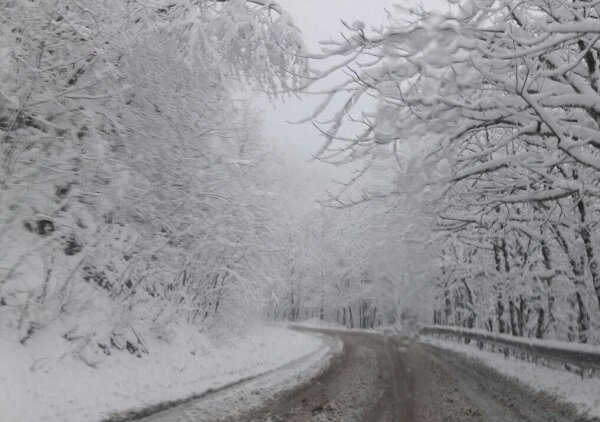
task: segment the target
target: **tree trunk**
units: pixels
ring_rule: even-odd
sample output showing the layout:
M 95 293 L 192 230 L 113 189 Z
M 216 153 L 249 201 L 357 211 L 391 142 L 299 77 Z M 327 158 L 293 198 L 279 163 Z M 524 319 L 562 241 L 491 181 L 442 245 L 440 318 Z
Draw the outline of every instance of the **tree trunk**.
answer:
M 348 310 L 349 320 L 350 327 L 351 329 L 354 328 L 354 324 L 352 310 L 351 306 L 348 306 Z
M 516 336 L 518 336 L 518 327 L 516 315 L 516 309 L 513 298 L 509 298 L 509 309 L 510 321 L 511 335 Z
M 526 302 L 522 296 L 519 296 L 519 306 L 517 310 L 517 315 L 518 335 L 523 338 L 526 322 L 525 314 L 526 308 Z
M 581 225 L 579 231 L 581 238 L 584 243 L 588 266 L 596 295 L 597 302 L 600 308 L 600 277 L 598 265 L 595 255 L 595 253 L 589 229 L 587 226 L 586 208 L 582 197 L 578 202 L 577 206 L 580 216 Z
M 590 317 L 585 304 L 582 293 L 585 293 L 585 283 L 583 266 L 583 262 L 578 263 L 571 251 L 567 242 L 566 241 L 564 236 L 558 227 L 555 227 L 553 231 L 556 239 L 567 258 L 570 264 L 573 273 L 574 279 L 573 281 L 575 289 L 575 300 L 573 304 L 577 306 L 578 324 L 577 330 L 579 341 L 585 343 L 587 342 L 587 335 L 589 328 Z M 580 260 L 583 261 L 583 256 Z
M 497 292 L 496 311 L 496 315 L 498 330 L 499 333 L 502 334 L 506 333 L 506 329 L 504 319 L 504 310 L 503 295 L 499 290 L 502 286 L 495 286 Z M 494 243 L 493 245 L 495 266 L 496 270 L 499 274 L 502 273 L 502 267 L 501 248 L 498 243 Z
M 369 328 L 373 329 L 374 328 L 377 315 L 377 307 L 375 306 L 373 306 L 373 310 L 371 322 L 371 327 Z
M 498 328 L 498 332 L 501 334 L 505 334 L 507 330 L 506 331 L 506 326 L 504 320 L 504 309 L 505 311 L 504 305 L 501 294 L 498 294 L 497 300 L 496 309 Z
M 535 336 L 537 337 L 535 338 L 541 339 L 544 337 L 545 315 L 545 311 L 543 307 L 539 305 L 538 310 L 538 317 Z

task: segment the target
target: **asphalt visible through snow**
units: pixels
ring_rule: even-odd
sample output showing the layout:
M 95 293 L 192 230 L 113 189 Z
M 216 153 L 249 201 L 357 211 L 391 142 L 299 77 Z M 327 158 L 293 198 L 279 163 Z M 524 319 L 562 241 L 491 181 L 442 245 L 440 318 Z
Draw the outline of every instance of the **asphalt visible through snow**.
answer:
M 231 422 L 320 422 L 328 421 L 356 422 L 410 422 L 414 421 L 449 422 L 512 422 L 521 421 L 544 422 L 581 422 L 590 420 L 580 415 L 572 408 L 546 395 L 532 392 L 524 386 L 503 376 L 483 365 L 454 353 L 422 344 L 408 338 L 387 337 L 373 334 L 326 331 L 326 334 L 340 337 L 344 343 L 344 352 L 334 358 L 329 367 L 314 379 L 293 390 L 279 394 L 259 408 L 224 420 Z

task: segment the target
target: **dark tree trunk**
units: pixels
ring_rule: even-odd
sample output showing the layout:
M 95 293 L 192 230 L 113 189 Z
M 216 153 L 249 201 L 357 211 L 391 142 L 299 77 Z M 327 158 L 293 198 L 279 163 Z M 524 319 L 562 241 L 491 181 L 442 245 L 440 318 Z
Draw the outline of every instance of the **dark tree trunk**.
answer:
M 504 304 L 502 299 L 502 295 L 499 294 L 497 299 L 496 310 L 497 315 L 498 331 L 501 334 L 505 334 L 507 330 L 506 329 L 506 325 L 504 321 L 504 309 L 505 311 Z
M 468 314 L 464 321 L 464 325 L 468 328 L 474 328 L 476 321 L 476 314 L 473 308 L 473 297 L 471 289 L 467 283 L 465 278 L 462 278 L 461 281 L 464 287 L 466 295 L 467 303 Z
M 377 316 L 377 307 L 375 306 L 373 306 L 373 310 L 371 320 L 371 324 L 370 328 L 372 329 L 374 328 Z
M 496 311 L 496 315 L 498 330 L 500 334 L 506 333 L 506 329 L 504 319 L 504 309 L 503 296 L 501 292 L 497 291 Z M 495 266 L 497 272 L 500 273 L 502 272 L 502 260 L 501 256 L 502 252 L 501 247 L 496 243 L 494 243 L 493 246 Z M 496 289 L 499 290 L 502 286 L 496 286 Z
M 575 300 L 573 304 L 577 306 L 578 324 L 577 330 L 579 341 L 583 343 L 587 343 L 587 334 L 588 334 L 590 318 L 583 297 L 582 292 L 585 292 L 585 283 L 583 265 L 584 267 L 583 257 L 581 258 L 581 262 L 578 263 L 575 257 L 570 250 L 569 246 L 559 228 L 555 227 L 554 229 L 555 237 L 569 262 L 573 273 L 574 278 L 573 282 L 575 287 Z
M 354 324 L 352 310 L 351 306 L 348 306 L 348 310 L 349 320 L 350 328 L 354 328 Z
M 514 302 L 514 301 L 511 297 L 509 300 L 509 309 L 510 321 L 511 335 L 516 336 L 518 336 L 518 327 L 516 313 L 516 308 Z
M 545 316 L 545 312 L 543 308 L 544 307 L 539 306 L 538 311 L 538 317 L 536 329 L 536 338 L 541 339 L 544 337 Z
M 519 306 L 517 310 L 517 315 L 518 335 L 521 337 L 525 336 L 524 335 L 524 331 L 526 323 L 525 313 L 526 311 L 526 302 L 522 296 L 520 296 L 519 299 Z
M 587 226 L 586 208 L 582 197 L 577 205 L 580 216 L 581 227 L 580 227 L 579 231 L 582 241 L 584 242 L 589 271 L 591 276 L 599 307 L 600 307 L 600 276 L 598 266 L 592 241 L 589 229 Z

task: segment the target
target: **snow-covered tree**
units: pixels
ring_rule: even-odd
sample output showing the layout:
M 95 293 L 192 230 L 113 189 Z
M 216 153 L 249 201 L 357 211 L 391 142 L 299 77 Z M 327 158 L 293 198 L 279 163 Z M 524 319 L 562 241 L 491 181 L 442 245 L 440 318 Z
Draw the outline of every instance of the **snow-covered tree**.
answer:
M 363 24 L 347 25 L 352 35 L 331 44 L 322 57 L 342 56 L 335 68 L 320 73 L 323 79 L 343 71 L 351 78 L 324 93 L 327 97 L 313 117 L 324 116 L 336 95 L 344 97 L 343 106 L 323 127 L 326 141 L 320 157 L 341 162 L 362 160 L 368 170 L 380 162 L 382 146 L 387 148 L 386 162 L 398 162 L 400 170 L 406 163 L 406 156 L 425 151 L 427 158 L 421 165 L 429 175 L 429 185 L 437 187 L 437 195 L 429 198 L 429 208 L 437 220 L 437 229 L 444 234 L 437 278 L 438 308 L 434 317 L 435 322 L 479 327 L 504 333 L 542 337 L 551 336 L 581 341 L 598 340 L 598 317 L 600 313 L 600 289 L 597 224 L 599 122 L 595 104 L 598 97 L 598 12 L 591 2 L 513 1 L 454 1 L 447 12 L 429 12 L 417 8 L 391 18 L 387 27 L 373 35 L 366 35 Z M 345 137 L 344 127 L 358 119 L 353 110 L 367 96 L 377 100 L 376 112 L 361 114 L 365 131 L 354 138 Z M 345 204 L 359 202 L 375 195 L 345 196 L 335 195 L 331 199 Z M 401 183 L 387 194 L 406 198 L 406 190 Z
M 47 325 L 63 323 L 66 338 L 98 350 L 114 345 L 140 354 L 144 340 L 132 328 L 143 322 L 161 330 L 180 317 L 204 327 L 224 318 L 223 308 L 232 313 L 253 307 L 273 277 L 266 262 L 273 246 L 273 199 L 264 196 L 266 152 L 254 114 L 238 92 L 247 86 L 276 94 L 296 84 L 305 67 L 300 37 L 289 16 L 273 3 L 234 1 L 227 2 L 159 1 L 151 4 L 134 1 L 44 1 L 6 0 L 0 2 L 0 238 L 0 299 L 2 322 L 14 328 L 22 344 Z
M 290 253 L 284 283 L 277 289 L 268 309 L 270 318 L 295 321 L 299 320 L 316 319 L 341 324 L 351 328 L 370 328 L 384 324 L 392 324 L 399 319 L 400 292 L 397 288 L 401 283 L 397 282 L 403 275 L 395 272 L 397 267 L 386 266 L 380 258 L 385 255 L 389 258 L 389 246 L 377 234 L 376 225 L 380 224 L 379 219 L 384 217 L 379 211 L 369 206 L 342 210 L 333 210 L 329 208 L 319 208 L 306 213 L 291 233 L 288 249 Z

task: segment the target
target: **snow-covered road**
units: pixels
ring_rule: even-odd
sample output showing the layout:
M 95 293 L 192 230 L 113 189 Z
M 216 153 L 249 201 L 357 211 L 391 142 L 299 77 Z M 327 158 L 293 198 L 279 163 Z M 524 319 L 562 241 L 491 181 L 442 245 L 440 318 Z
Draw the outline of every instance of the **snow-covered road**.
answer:
M 456 350 L 448 350 L 405 337 L 388 336 L 372 332 L 348 331 L 297 327 L 295 332 L 276 327 L 264 327 L 245 339 L 231 345 L 237 352 L 221 346 L 210 362 L 214 367 L 189 365 L 188 370 L 174 375 L 169 385 L 153 386 L 145 385 L 147 394 L 142 393 L 143 381 L 158 380 L 149 373 L 138 379 L 137 401 L 151 404 L 137 406 L 142 412 L 114 412 L 107 418 L 98 417 L 106 401 L 115 411 L 119 407 L 132 409 L 130 401 L 124 395 L 116 402 L 118 386 L 114 386 L 112 396 L 99 394 L 86 409 L 79 404 L 79 413 L 71 411 L 67 420 L 77 420 L 77 415 L 86 415 L 82 420 L 162 422 L 364 422 L 511 422 L 520 421 L 543 422 L 581 422 L 600 421 L 583 415 L 575 408 L 545 393 L 535 391 Z M 215 382 L 207 373 L 222 373 L 217 363 L 230 362 L 234 356 L 245 358 L 237 363 L 240 369 L 219 378 L 222 382 Z M 49 421 L 61 420 L 58 414 L 42 407 L 38 402 L 36 414 Z M 191 386 L 183 382 L 182 374 L 194 369 L 197 379 Z M 64 414 L 69 406 L 74 410 L 74 402 L 64 399 L 59 406 Z M 185 396 L 184 389 L 175 383 L 175 379 L 195 394 Z M 19 417 L 5 420 L 34 421 L 34 417 L 26 418 Z M 151 360 L 144 363 L 146 369 L 155 370 Z M 60 368 L 73 371 L 72 365 Z M 250 362 L 260 366 L 250 369 Z M 211 388 L 198 388 L 209 383 Z M 243 345 L 252 346 L 253 353 Z
M 143 419 L 122 419 L 118 418 L 113 420 L 134 420 L 142 422 L 197 422 L 227 420 L 238 420 L 240 414 L 249 409 L 259 407 L 279 393 L 292 390 L 300 385 L 307 384 L 322 372 L 328 369 L 332 359 L 341 353 L 344 344 L 340 339 L 316 333 L 311 333 L 310 337 L 317 337 L 320 341 L 321 346 L 316 350 L 266 372 L 247 378 L 206 393 L 197 399 L 187 400 L 184 404 L 172 407 Z
M 355 421 L 384 422 L 414 421 L 501 422 L 532 421 L 536 422 L 567 421 L 588 421 L 593 420 L 582 416 L 572 407 L 542 393 L 535 393 L 517 382 L 507 378 L 482 364 L 456 353 L 425 345 L 406 338 L 386 337 L 374 334 L 341 332 L 334 334 L 328 333 L 344 341 L 344 352 L 336 358 L 328 370 L 310 383 L 294 391 L 282 394 L 261 408 L 226 420 L 240 422 L 262 422 Z

